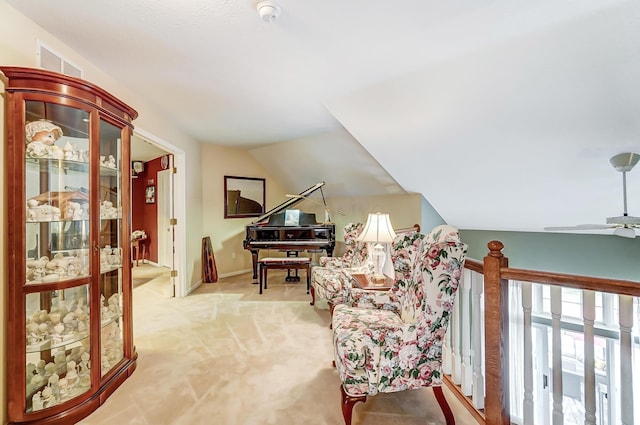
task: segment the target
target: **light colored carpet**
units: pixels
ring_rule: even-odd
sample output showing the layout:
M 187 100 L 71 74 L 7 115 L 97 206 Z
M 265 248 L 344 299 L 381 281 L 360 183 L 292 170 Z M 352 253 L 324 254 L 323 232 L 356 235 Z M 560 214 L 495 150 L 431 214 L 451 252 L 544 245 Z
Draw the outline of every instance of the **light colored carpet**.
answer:
M 310 307 L 303 274 L 301 283 L 284 283 L 285 270 L 269 272 L 269 287 L 262 296 L 258 294 L 258 286 L 251 284 L 251 275 L 244 275 L 204 285 L 185 298 L 168 298 L 168 271 L 147 264 L 133 268 L 138 283 L 134 290 L 134 342 L 139 354 L 137 370 L 99 409 L 80 423 L 84 425 L 114 424 L 123 425 L 155 425 L 159 424 L 184 425 L 214 424 L 218 425 L 343 425 L 337 372 L 332 366 L 333 355 L 329 313 L 325 303 Z M 353 425 L 444 424 L 444 419 L 430 388 L 375 396 L 354 408 Z M 476 423 L 445 387 L 445 392 L 459 425 L 467 425 Z

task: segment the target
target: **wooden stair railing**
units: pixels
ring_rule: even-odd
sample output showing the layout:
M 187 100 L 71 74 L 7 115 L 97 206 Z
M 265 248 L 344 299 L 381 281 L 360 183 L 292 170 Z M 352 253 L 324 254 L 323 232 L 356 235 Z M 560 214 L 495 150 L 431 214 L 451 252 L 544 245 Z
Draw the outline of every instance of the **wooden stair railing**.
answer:
M 492 241 L 487 244 L 489 251 L 483 262 L 467 259 L 465 263 L 465 268 L 484 275 L 485 372 L 485 383 L 487 390 L 484 401 L 484 409 L 477 409 L 470 400 L 450 378 L 445 376 L 445 383 L 462 402 L 478 422 L 490 425 L 510 425 L 509 384 L 509 308 L 508 289 L 510 280 L 554 285 L 562 287 L 640 297 L 640 282 L 593 277 L 524 269 L 508 268 L 508 259 L 502 253 L 504 246 L 501 241 Z

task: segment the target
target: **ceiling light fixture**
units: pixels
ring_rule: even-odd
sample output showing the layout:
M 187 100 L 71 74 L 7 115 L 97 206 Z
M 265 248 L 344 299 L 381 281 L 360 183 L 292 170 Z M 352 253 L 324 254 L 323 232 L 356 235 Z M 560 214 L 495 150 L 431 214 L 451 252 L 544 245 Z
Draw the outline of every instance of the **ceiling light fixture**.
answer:
M 281 11 L 280 7 L 276 3 L 272 1 L 262 1 L 257 4 L 256 8 L 260 17 L 264 21 L 269 23 L 276 19 L 280 15 Z

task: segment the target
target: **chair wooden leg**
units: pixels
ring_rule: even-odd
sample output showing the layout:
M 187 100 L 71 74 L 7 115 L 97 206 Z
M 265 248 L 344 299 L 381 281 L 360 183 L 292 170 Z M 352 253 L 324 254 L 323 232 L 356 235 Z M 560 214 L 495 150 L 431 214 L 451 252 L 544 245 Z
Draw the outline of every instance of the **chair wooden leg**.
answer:
M 344 386 L 340 385 L 341 396 L 342 402 L 342 411 L 344 420 L 346 425 L 351 425 L 353 408 L 356 403 L 361 401 L 366 402 L 367 396 L 356 396 L 356 397 L 348 395 L 344 390 Z
M 330 313 L 330 319 L 332 320 L 334 308 L 334 304 L 330 302 L 328 302 L 328 305 Z M 329 328 L 332 329 L 332 322 L 330 322 Z
M 432 387 L 435 396 L 438 402 L 445 417 L 446 425 L 455 425 L 455 419 L 448 403 L 445 397 L 441 385 L 436 387 Z
M 313 285 L 311 285 L 310 288 L 311 300 L 310 305 L 314 305 L 315 303 L 315 290 Z

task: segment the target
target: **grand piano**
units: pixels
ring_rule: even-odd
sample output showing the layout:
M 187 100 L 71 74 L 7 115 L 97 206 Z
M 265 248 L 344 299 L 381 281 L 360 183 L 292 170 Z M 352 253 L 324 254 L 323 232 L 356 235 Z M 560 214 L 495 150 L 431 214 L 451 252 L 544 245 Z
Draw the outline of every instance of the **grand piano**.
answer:
M 254 220 L 251 224 L 246 227 L 246 237 L 243 243 L 243 247 L 251 252 L 253 267 L 253 280 L 257 280 L 257 268 L 259 252 L 262 249 L 275 249 L 289 253 L 304 251 L 310 251 L 325 250 L 328 256 L 332 256 L 335 245 L 335 223 L 318 223 L 314 213 L 307 213 L 291 208 L 305 199 L 314 192 L 324 186 L 325 182 L 320 182 L 310 187 L 299 194 L 292 197 Z M 324 204 L 324 194 L 322 198 Z

